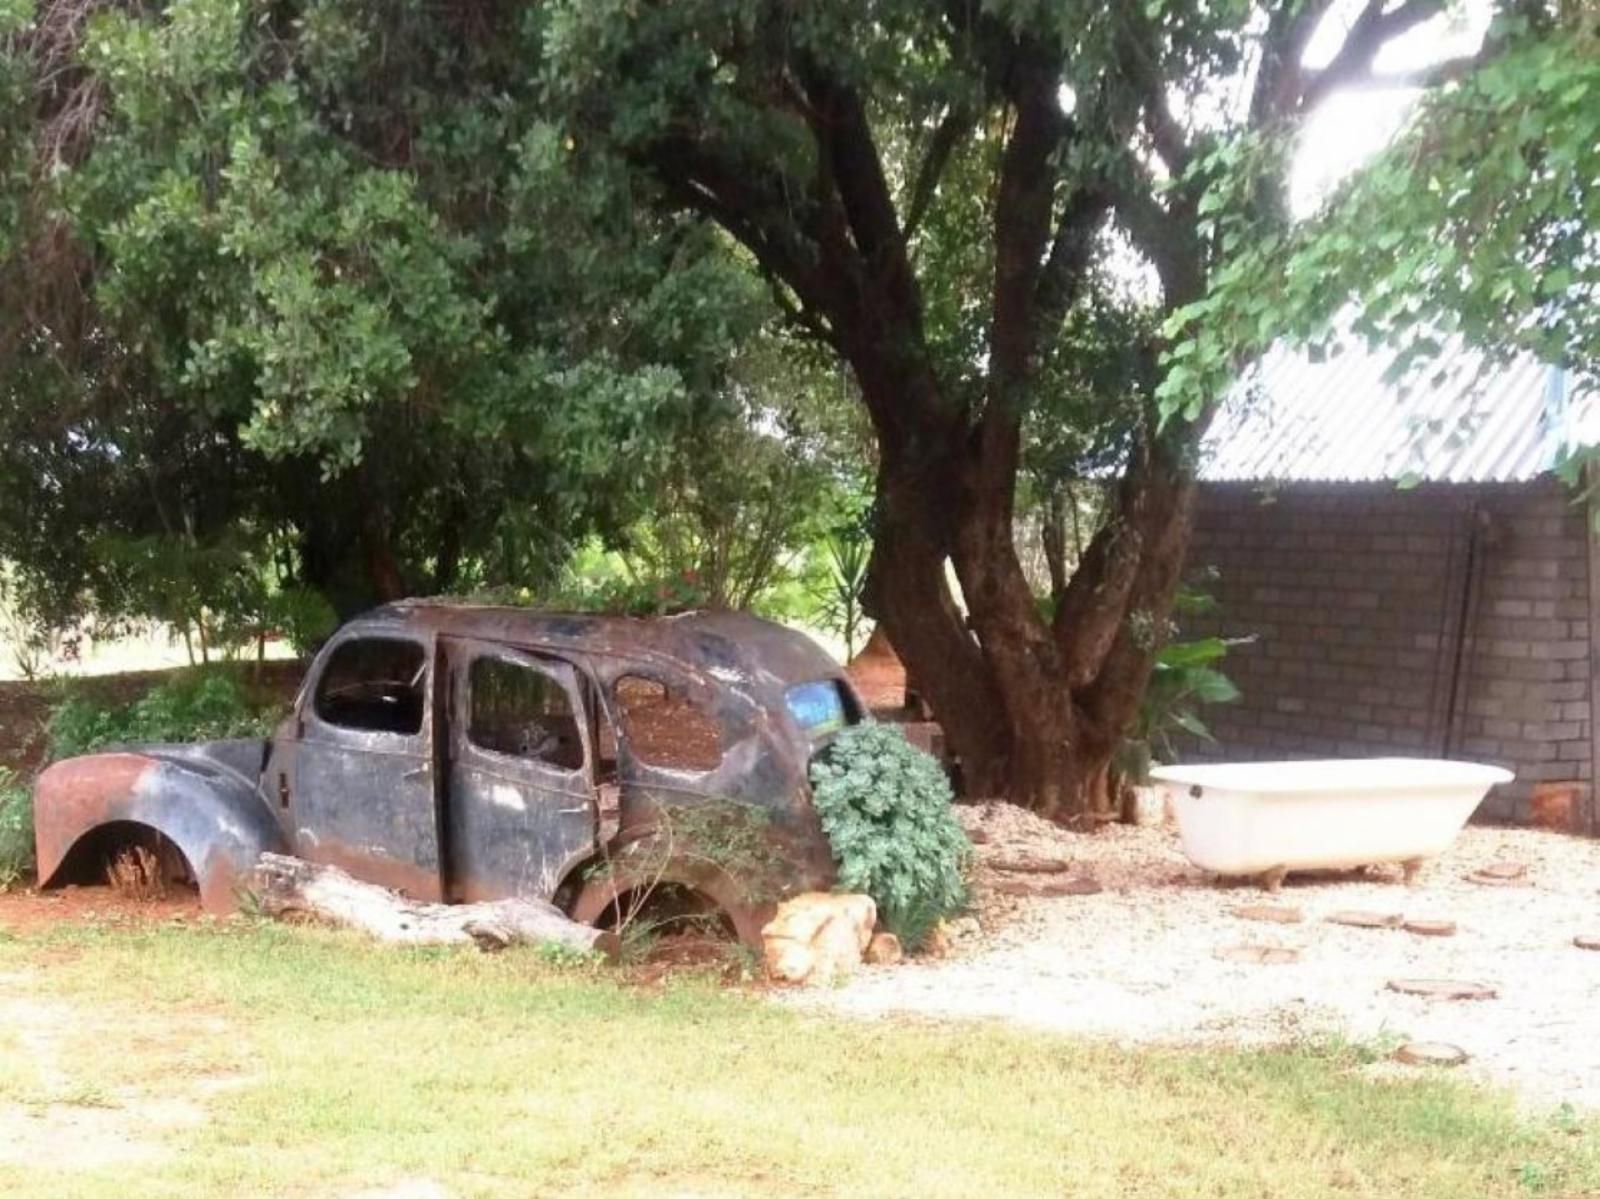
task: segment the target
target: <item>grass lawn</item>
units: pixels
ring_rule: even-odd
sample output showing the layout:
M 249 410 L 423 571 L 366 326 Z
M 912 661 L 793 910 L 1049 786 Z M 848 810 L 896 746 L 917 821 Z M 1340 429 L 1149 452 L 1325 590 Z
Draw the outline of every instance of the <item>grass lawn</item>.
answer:
M 621 986 L 601 968 L 552 962 L 532 952 L 498 955 L 382 950 L 341 934 L 236 922 L 207 927 L 101 928 L 69 925 L 0 938 L 0 1194 L 53 1196 L 351 1196 L 430 1179 L 448 1196 L 1238 1196 L 1242 1197 L 1600 1195 L 1600 1130 L 1559 1115 L 1528 1121 L 1506 1099 L 1440 1076 L 1375 1081 L 1349 1046 L 1264 1053 L 1130 1051 L 994 1027 L 858 1024 L 800 1015 L 755 997 L 688 982 L 653 988 Z

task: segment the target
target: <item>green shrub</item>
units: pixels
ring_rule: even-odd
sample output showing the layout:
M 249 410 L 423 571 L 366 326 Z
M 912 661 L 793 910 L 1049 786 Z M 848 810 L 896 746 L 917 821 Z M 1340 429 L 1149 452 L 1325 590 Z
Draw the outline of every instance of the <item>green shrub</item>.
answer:
M 952 812 L 952 790 L 937 760 L 910 745 L 893 725 L 865 724 L 845 729 L 811 766 L 814 801 L 837 864 L 840 889 L 869 894 L 877 903 L 882 923 L 910 950 L 920 949 L 939 920 L 962 909 L 968 900 L 964 874 L 972 849 Z
M 183 742 L 267 735 L 278 717 L 276 712 L 255 707 L 242 684 L 232 673 L 220 670 L 187 671 L 156 687 L 130 705 L 104 706 L 81 696 L 71 696 L 53 708 L 49 724 L 50 756 L 53 761 L 114 745 Z
M 11 770 L 0 766 L 0 891 L 7 889 L 32 873 L 34 865 L 34 840 L 31 796 L 28 789 Z

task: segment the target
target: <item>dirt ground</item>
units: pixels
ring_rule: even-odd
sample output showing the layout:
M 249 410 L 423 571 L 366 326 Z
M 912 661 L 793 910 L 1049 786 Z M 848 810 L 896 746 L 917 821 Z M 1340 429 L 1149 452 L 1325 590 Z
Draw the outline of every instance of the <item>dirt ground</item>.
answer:
M 1174 829 L 1113 825 L 1094 835 L 1070 834 L 1006 804 L 962 807 L 963 822 L 979 842 L 975 918 L 953 923 L 953 943 L 945 957 L 864 971 L 838 989 L 790 996 L 791 1001 L 869 1017 L 907 1015 L 996 1019 L 1127 1042 L 1267 1043 L 1311 1035 L 1349 1036 L 1391 1051 L 1406 1041 L 1446 1042 L 1469 1053 L 1468 1074 L 1513 1087 L 1533 1105 L 1600 1106 L 1600 953 L 1578 948 L 1574 937 L 1600 934 L 1600 841 L 1529 830 L 1471 827 L 1408 888 L 1395 869 L 1295 877 L 1275 896 L 1249 886 L 1221 885 L 1186 861 Z M 1424 998 L 1389 990 L 1389 983 L 1420 979 L 1485 983 L 1496 997 L 1474 1001 Z M 1472 881 L 1469 877 L 1493 864 L 1526 868 L 1521 879 Z M 1400 921 L 1453 922 L 1454 935 L 1424 935 L 1398 926 Z M 1349 911 L 1376 918 L 1379 928 L 1354 927 L 1329 921 Z M 1286 922 L 1263 919 L 1262 906 Z

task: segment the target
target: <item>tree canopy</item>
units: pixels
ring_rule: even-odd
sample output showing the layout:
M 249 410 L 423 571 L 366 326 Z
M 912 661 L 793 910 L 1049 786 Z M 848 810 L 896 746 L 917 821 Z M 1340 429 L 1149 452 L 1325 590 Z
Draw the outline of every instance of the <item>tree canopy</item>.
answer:
M 554 0 L 507 5 L 233 0 L 0 0 L 0 556 L 17 562 L 24 588 L 65 611 L 89 594 L 114 608 L 174 540 L 198 551 L 268 557 L 345 608 L 379 595 L 534 578 L 586 532 L 666 562 L 747 533 L 718 569 L 724 599 L 740 601 L 767 558 L 763 525 L 815 481 L 874 471 L 867 600 L 945 725 L 967 786 L 1070 816 L 1104 801 L 1104 774 L 1160 652 L 1183 568 L 1198 443 L 1233 379 L 1276 337 L 1321 338 L 1353 304 L 1359 333 L 1398 341 L 1418 361 L 1439 334 L 1548 355 L 1592 375 L 1595 273 L 1595 25 L 1590 6 L 1565 0 L 1499 0 L 1482 49 L 1394 76 L 1384 54 L 1464 6 L 1451 0 L 804 0 Z M 1426 92 L 1408 132 L 1305 222 L 1287 205 L 1291 163 L 1311 113 L 1342 88 L 1399 85 Z M 1019 495 L 1048 508 L 1053 604 L 1039 604 L 1017 545 Z M 1061 551 L 1071 486 L 1092 466 L 1106 496 L 1076 563 Z M 843 447 L 841 406 L 854 406 L 873 433 L 862 463 L 829 462 Z M 775 433 L 807 469 L 768 461 Z

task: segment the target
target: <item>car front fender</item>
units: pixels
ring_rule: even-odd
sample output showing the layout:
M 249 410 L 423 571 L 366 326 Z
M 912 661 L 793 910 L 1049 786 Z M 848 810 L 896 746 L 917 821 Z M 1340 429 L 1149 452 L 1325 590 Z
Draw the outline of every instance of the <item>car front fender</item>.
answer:
M 181 850 L 195 875 L 205 910 L 222 913 L 237 907 L 236 883 L 264 852 L 289 852 L 282 830 L 256 791 L 242 776 L 203 761 L 153 750 L 103 753 L 69 759 L 53 765 L 40 775 L 34 791 L 34 815 L 39 881 L 44 887 L 54 883 L 73 847 L 97 829 L 120 822 L 144 826 L 163 834 Z

